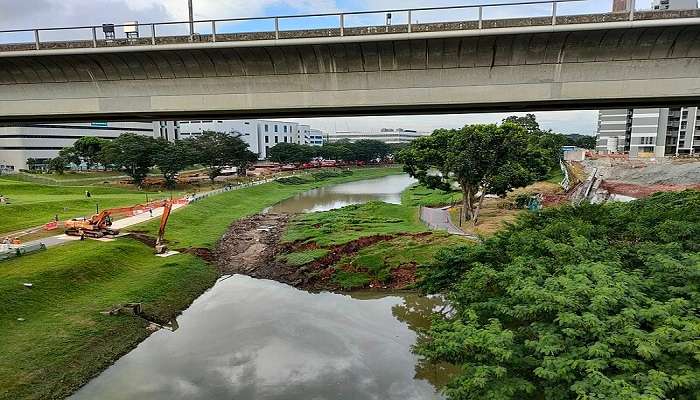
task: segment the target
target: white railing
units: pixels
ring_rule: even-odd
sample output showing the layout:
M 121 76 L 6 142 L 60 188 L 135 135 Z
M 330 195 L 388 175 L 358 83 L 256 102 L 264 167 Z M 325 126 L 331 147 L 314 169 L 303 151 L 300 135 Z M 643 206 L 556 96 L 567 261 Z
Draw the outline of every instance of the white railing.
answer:
M 323 30 L 323 36 L 343 36 L 363 34 L 396 33 L 411 33 L 430 24 L 463 23 L 470 24 L 468 28 L 461 27 L 456 29 L 488 29 L 494 27 L 493 21 L 522 18 L 523 25 L 559 25 L 558 18 L 585 14 L 568 14 L 560 12 L 560 6 L 589 0 L 549 0 L 544 1 L 524 1 L 501 3 L 364 11 L 256 17 L 146 23 L 130 22 L 131 23 L 26 29 L 0 30 L 0 52 L 18 50 L 38 50 L 57 47 L 56 43 L 69 43 L 71 48 L 107 47 L 113 45 L 155 45 L 172 42 L 177 39 L 206 42 L 250 40 L 250 36 L 266 39 L 284 39 L 298 36 L 298 32 Z M 634 0 L 629 0 L 628 11 L 613 13 L 606 11 L 592 15 L 610 14 L 615 16 L 617 20 L 634 20 Z M 538 15 L 521 15 L 516 18 L 498 18 L 498 16 L 509 15 L 520 6 L 521 14 L 534 13 Z M 366 22 L 371 19 L 364 17 L 374 15 L 384 18 L 384 25 Z M 471 16 L 454 20 L 459 10 L 471 12 Z M 351 17 L 365 24 L 347 24 Z M 427 18 L 429 22 L 418 23 L 420 15 Z M 326 20 L 326 25 L 318 26 L 318 19 Z M 281 28 L 282 22 L 290 25 L 288 29 Z M 493 13 L 491 17 L 485 15 L 486 11 Z M 357 30 L 372 28 L 363 33 Z M 431 18 L 431 14 L 439 16 Z

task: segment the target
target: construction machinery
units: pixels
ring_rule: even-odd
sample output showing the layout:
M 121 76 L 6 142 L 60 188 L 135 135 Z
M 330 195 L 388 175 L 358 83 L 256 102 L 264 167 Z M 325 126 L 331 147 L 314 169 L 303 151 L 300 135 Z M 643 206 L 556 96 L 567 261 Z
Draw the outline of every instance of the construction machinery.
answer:
M 163 254 L 167 251 L 167 247 L 164 243 L 164 238 L 165 230 L 172 207 L 172 202 L 166 201 L 163 207 L 163 212 L 161 216 L 159 231 L 155 246 L 155 250 L 156 254 Z
M 72 219 L 64 222 L 65 233 L 68 235 L 75 236 L 95 238 L 101 238 L 105 236 L 111 236 L 118 235 L 120 231 L 110 228 L 112 224 L 111 213 L 109 210 L 105 210 L 89 218 L 77 219 Z

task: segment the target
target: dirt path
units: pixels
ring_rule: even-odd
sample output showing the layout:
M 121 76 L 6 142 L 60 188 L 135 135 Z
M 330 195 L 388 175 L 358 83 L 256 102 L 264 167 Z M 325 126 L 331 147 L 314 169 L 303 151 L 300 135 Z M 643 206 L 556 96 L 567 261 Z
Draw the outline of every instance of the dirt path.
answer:
M 259 271 L 264 267 L 274 264 L 277 245 L 289 219 L 289 215 L 279 214 L 259 214 L 236 221 L 232 224 L 227 232 L 218 243 L 214 252 L 214 258 L 219 269 L 222 274 L 231 274 L 238 273 L 260 278 Z

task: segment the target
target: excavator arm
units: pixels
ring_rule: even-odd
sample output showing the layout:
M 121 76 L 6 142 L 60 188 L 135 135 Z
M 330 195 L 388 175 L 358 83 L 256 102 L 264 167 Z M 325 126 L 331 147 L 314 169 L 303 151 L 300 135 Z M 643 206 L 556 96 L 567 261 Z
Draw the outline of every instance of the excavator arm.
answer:
M 163 212 L 160 223 L 158 237 L 156 243 L 156 253 L 160 254 L 164 253 L 167 249 L 163 243 L 164 238 L 165 230 L 172 208 L 172 203 L 168 200 L 163 207 Z

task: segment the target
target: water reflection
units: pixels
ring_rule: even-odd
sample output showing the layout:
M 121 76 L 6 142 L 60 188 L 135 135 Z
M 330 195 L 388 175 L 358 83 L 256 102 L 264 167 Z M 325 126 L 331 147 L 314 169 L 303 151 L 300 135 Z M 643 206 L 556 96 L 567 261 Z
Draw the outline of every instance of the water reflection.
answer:
M 401 192 L 417 181 L 406 174 L 401 175 L 394 175 L 381 178 L 348 183 L 324 187 L 305 192 L 279 203 L 267 211 L 279 213 L 300 213 L 324 211 L 343 207 L 348 205 L 365 203 L 373 200 L 396 204 L 401 203 Z
M 441 399 L 431 382 L 438 382 L 445 372 L 440 368 L 420 363 L 410 350 L 417 337 L 414 329 L 425 327 L 437 299 L 427 299 L 414 294 L 383 296 L 359 293 L 352 296 L 328 293 L 308 293 L 283 284 L 236 275 L 221 281 L 196 301 L 179 319 L 180 328 L 175 332 L 163 330 L 157 332 L 74 395 L 72 399 L 301 399 Z

